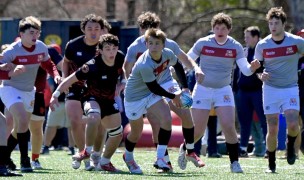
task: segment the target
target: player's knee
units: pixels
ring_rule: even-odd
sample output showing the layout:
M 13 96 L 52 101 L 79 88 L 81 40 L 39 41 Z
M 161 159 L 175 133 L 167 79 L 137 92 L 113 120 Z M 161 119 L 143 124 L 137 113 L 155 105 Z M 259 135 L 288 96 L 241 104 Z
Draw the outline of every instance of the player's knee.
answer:
M 85 113 L 87 117 L 87 123 L 90 124 L 94 124 L 98 123 L 99 120 L 100 122 L 100 110 L 98 109 L 90 109 L 85 112 Z
M 113 137 L 122 136 L 123 128 L 121 125 L 119 126 L 111 129 L 107 129 L 107 134 L 108 132 L 109 137 Z

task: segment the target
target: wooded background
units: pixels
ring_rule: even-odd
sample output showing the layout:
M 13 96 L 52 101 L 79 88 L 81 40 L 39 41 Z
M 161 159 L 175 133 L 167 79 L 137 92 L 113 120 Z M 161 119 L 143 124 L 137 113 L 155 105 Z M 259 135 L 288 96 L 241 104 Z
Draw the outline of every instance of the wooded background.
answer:
M 157 13 L 160 17 L 162 21 L 161 25 L 161 29 L 167 33 L 168 37 L 178 42 L 182 48 L 186 51 L 190 48 L 197 39 L 206 35 L 211 30 L 210 21 L 213 15 L 220 12 L 224 12 L 230 15 L 233 19 L 233 28 L 230 35 L 242 43 L 244 43 L 243 38 L 243 32 L 244 28 L 254 25 L 259 26 L 262 31 L 262 37 L 266 36 L 269 32 L 267 23 L 265 20 L 265 15 L 270 8 L 276 6 L 283 7 L 288 16 L 288 24 L 285 30 L 295 34 L 300 29 L 304 28 L 304 0 L 0 0 L 0 18 L 22 18 L 31 15 L 41 18 L 56 19 L 81 19 L 86 15 L 90 13 L 95 13 L 109 19 L 123 21 L 126 26 L 136 25 L 137 16 L 143 11 L 151 10 Z

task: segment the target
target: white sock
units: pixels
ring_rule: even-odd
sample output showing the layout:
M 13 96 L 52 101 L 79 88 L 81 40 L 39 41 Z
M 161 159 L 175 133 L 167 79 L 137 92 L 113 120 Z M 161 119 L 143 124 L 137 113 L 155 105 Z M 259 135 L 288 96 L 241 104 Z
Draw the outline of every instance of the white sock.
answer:
M 158 145 L 157 148 L 157 158 L 164 158 L 167 147 L 167 145 Z
M 99 162 L 101 164 L 99 165 L 104 165 L 110 163 L 110 159 L 108 159 L 102 156 Z
M 164 159 L 166 162 L 170 162 L 170 160 L 169 155 L 165 155 L 164 158 Z
M 194 143 L 188 144 L 187 142 L 186 147 L 186 149 L 194 149 Z
M 125 150 L 125 160 L 128 161 L 134 160 L 133 152 L 129 152 L 128 150 Z
M 101 156 L 101 152 L 92 151 L 94 152 L 91 153 L 95 156 Z

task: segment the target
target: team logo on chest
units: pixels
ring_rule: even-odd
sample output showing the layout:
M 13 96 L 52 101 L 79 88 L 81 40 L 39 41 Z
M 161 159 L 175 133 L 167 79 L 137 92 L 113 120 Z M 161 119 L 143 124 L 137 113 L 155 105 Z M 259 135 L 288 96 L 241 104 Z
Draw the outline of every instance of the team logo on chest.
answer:
M 43 61 L 43 55 L 38 55 L 37 60 L 39 62 Z
M 103 80 L 107 79 L 107 75 L 104 75 L 100 78 Z
M 77 52 L 77 54 L 76 52 L 77 56 L 82 56 L 82 52 Z
M 224 95 L 223 100 L 223 101 L 227 103 L 232 101 L 231 100 L 231 99 L 229 95 Z
M 292 47 L 287 47 L 286 52 L 287 56 L 289 54 L 294 54 L 294 51 Z
M 233 53 L 232 50 L 226 50 L 226 52 L 225 56 L 228 57 L 233 57 Z
M 154 68 L 154 73 L 156 76 L 160 74 L 162 72 L 168 68 L 169 60 L 167 60 L 164 62 L 159 66 L 155 69 Z
M 296 106 L 297 105 L 297 101 L 296 98 L 290 98 L 290 105 L 292 106 Z

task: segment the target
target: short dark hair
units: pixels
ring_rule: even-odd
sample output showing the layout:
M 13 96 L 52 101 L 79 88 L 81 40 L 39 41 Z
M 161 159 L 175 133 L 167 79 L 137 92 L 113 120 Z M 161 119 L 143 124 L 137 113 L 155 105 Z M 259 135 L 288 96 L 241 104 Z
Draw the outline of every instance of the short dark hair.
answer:
M 287 17 L 282 7 L 274 7 L 270 9 L 266 15 L 266 20 L 268 21 L 273 18 L 280 19 L 284 25 L 285 21 L 286 23 Z
M 104 35 L 100 36 L 100 38 L 98 46 L 99 49 L 102 49 L 105 44 L 113 44 L 114 46 L 118 46 L 119 44 L 119 40 L 117 36 L 110 34 L 102 34 Z
M 85 26 L 86 26 L 88 22 L 92 22 L 100 24 L 101 29 L 103 29 L 105 26 L 105 19 L 104 19 L 100 16 L 98 16 L 94 14 L 88 14 L 90 15 L 86 15 L 82 21 L 81 20 L 80 27 L 83 32 L 85 30 Z
M 159 29 L 155 28 L 151 28 L 147 30 L 144 35 L 146 43 L 147 41 L 148 43 L 149 38 L 152 37 L 158 39 L 160 39 L 163 43 L 164 44 L 165 44 L 166 36 L 166 34 L 162 31 Z
M 258 36 L 259 39 L 260 37 L 260 30 L 258 26 L 251 26 L 247 28 L 243 31 L 245 32 L 249 32 L 250 33 L 252 37 L 257 36 Z
M 137 22 L 140 27 L 140 28 L 145 29 L 154 28 L 158 28 L 160 24 L 161 20 L 160 20 L 159 16 L 152 12 L 148 11 L 146 12 L 142 12 L 139 16 L 137 20 Z
M 37 18 L 33 16 L 29 16 L 27 17 L 26 17 L 19 21 L 19 32 L 25 32 L 25 30 L 32 28 L 36 29 L 37 30 L 41 31 L 41 21 Z
M 225 24 L 229 30 L 230 29 L 232 28 L 232 20 L 230 16 L 224 13 L 219 13 L 215 15 L 214 15 L 211 21 L 211 27 L 213 28 L 216 26 L 214 25 L 221 24 Z

